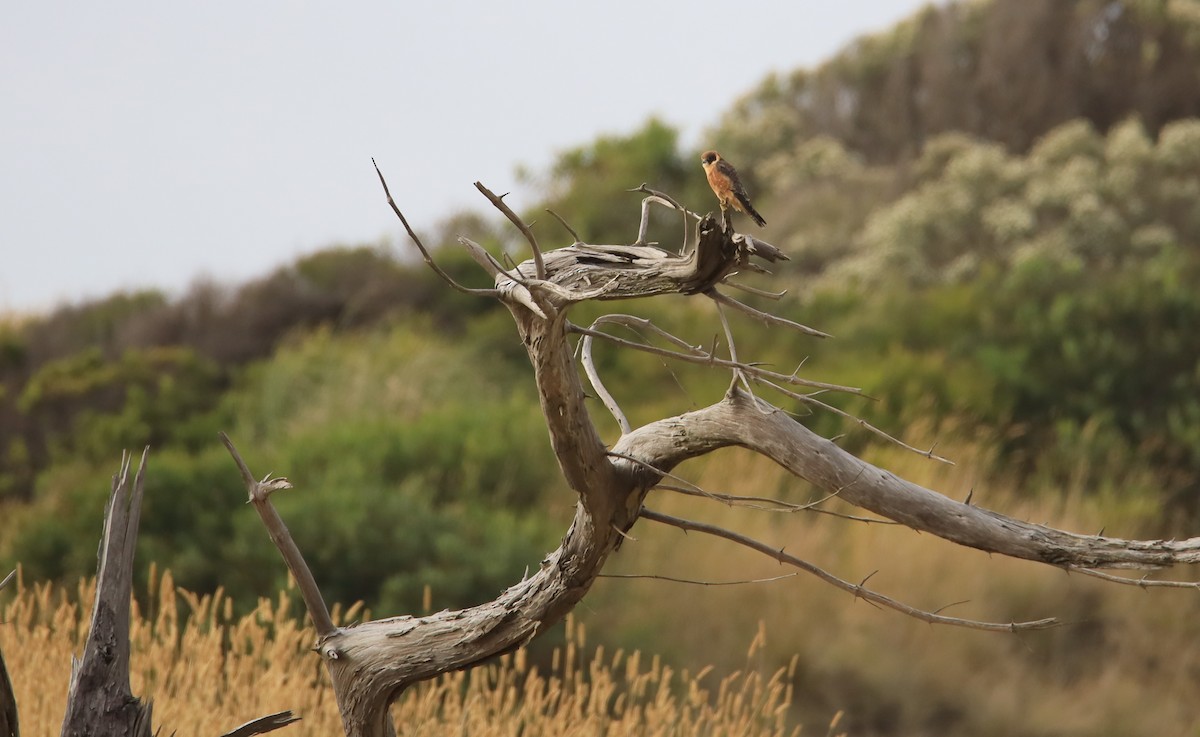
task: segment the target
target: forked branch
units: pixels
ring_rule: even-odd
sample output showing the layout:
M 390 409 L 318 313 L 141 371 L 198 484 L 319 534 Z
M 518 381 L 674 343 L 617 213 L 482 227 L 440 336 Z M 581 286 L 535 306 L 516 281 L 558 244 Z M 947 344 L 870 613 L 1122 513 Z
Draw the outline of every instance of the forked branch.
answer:
M 479 289 L 471 288 L 461 285 L 442 269 L 433 259 L 429 251 L 409 224 L 406 218 L 393 199 L 385 179 L 377 164 L 372 158 L 373 165 L 385 194 L 389 206 L 400 221 L 410 239 L 418 250 L 426 264 L 449 285 L 458 291 L 467 294 L 484 297 L 495 297 L 499 296 L 497 291 L 493 289 Z
M 531 229 L 503 200 L 503 196 L 497 196 L 480 182 L 476 181 L 474 186 L 518 228 L 529 244 L 532 252 L 532 258 L 535 265 L 535 277 L 539 280 L 546 280 L 546 270 L 541 249 Z
M 309 568 L 287 527 L 269 499 L 270 493 L 293 487 L 286 478 L 273 478 L 269 475 L 257 482 L 234 445 L 224 431 L 218 434 L 236 464 L 246 486 L 249 500 L 262 520 L 272 541 L 280 552 L 289 570 L 296 582 L 319 637 L 326 637 L 336 631 L 323 597 Z

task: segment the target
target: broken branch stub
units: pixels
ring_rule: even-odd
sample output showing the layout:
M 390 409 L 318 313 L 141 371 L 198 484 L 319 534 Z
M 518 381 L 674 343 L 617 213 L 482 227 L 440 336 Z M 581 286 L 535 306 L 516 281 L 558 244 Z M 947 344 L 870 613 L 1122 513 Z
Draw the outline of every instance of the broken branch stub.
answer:
M 134 478 L 129 476 L 131 457 L 125 453 L 118 474 L 114 475 L 105 518 L 105 525 L 99 553 L 99 564 L 90 626 L 82 659 L 74 662 L 68 692 L 68 704 L 61 731 L 62 737 L 82 737 L 95 734 L 120 734 L 132 737 L 150 737 L 152 706 L 132 695 L 129 678 L 130 641 L 129 636 L 132 567 L 140 516 L 145 466 L 148 452 L 145 448 Z

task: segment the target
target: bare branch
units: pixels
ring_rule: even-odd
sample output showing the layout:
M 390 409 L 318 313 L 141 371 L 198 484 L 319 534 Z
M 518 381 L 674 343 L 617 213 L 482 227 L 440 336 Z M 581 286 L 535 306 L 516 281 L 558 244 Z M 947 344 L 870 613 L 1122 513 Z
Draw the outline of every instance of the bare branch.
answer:
M 730 361 L 736 364 L 742 364 L 738 357 L 735 342 L 730 325 L 719 300 L 713 299 L 716 304 L 719 321 L 722 327 L 729 350 L 729 355 Z M 739 374 L 739 369 L 734 369 L 735 375 Z
M 466 248 L 469 254 L 493 279 L 499 282 L 502 275 L 506 280 L 495 290 L 503 298 L 510 298 L 527 308 L 542 319 L 548 319 L 546 310 L 538 304 L 529 288 L 529 283 L 520 275 L 507 270 L 479 244 L 467 237 L 461 237 L 457 240 Z
M 996 623 L 950 617 L 919 609 L 903 603 L 864 587 L 862 583 L 852 584 L 804 560 L 749 537 L 718 526 L 682 519 L 643 508 L 640 517 L 688 531 L 699 532 L 726 539 L 809 573 L 834 586 L 872 603 L 932 624 L 942 624 L 989 631 L 1018 631 L 1044 629 L 1060 625 L 1058 619 L 1052 618 L 1023 622 Z
M 619 458 L 627 461 L 650 472 L 659 478 L 670 478 L 684 484 L 693 489 L 696 495 L 719 501 L 723 501 L 716 495 L 711 494 L 692 482 L 667 470 L 661 469 L 633 455 L 615 450 L 609 450 L 608 455 L 615 458 Z M 655 489 L 659 486 L 656 482 Z
M 1179 588 L 1200 590 L 1200 582 L 1150 579 L 1145 576 L 1135 579 L 1087 568 L 1075 566 L 1065 566 L 1066 571 L 1079 573 L 1106 581 L 1123 585 L 1136 586 L 1142 588 Z
M 568 232 L 572 237 L 574 241 L 572 245 L 577 245 L 582 242 L 575 230 L 569 225 L 565 219 L 552 209 L 547 208 L 546 212 L 553 216 Z
M 613 449 L 650 460 L 656 468 L 669 469 L 682 461 L 722 447 L 741 446 L 770 458 L 791 472 L 827 491 L 841 489 L 838 498 L 920 531 L 924 531 L 965 546 L 1058 567 L 1151 569 L 1181 564 L 1200 563 L 1200 537 L 1183 540 L 1129 540 L 1072 533 L 1015 519 L 974 505 L 968 505 L 919 486 L 853 456 L 829 440 L 816 435 L 781 411 L 763 414 L 749 396 L 733 391 L 719 404 L 636 428 Z
M 789 573 L 773 577 L 727 581 L 706 581 L 673 577 L 669 576 L 653 574 L 600 574 L 598 578 L 627 579 L 648 579 L 704 586 L 729 586 L 773 582 L 798 576 L 798 573 Z
M 740 243 L 748 255 L 755 256 L 772 263 L 791 260 L 780 248 L 763 240 L 748 234 L 736 234 L 734 241 Z M 746 261 L 746 265 L 754 267 L 753 262 Z
M 531 247 L 533 261 L 535 265 L 536 278 L 540 280 L 546 280 L 546 269 L 541 250 L 530 228 L 503 200 L 503 196 L 497 196 L 480 182 L 476 181 L 473 185 L 519 229 Z
M 756 378 L 755 380 L 771 387 L 777 391 L 789 397 L 833 413 L 857 424 L 872 433 L 904 449 L 927 458 L 950 465 L 955 465 L 953 461 L 937 455 L 933 453 L 933 448 L 926 450 L 920 450 L 904 442 L 862 419 L 856 416 L 817 399 L 809 394 L 803 394 L 791 391 L 772 382 Z
M 494 257 L 480 244 L 465 236 L 461 236 L 456 240 L 467 249 L 468 253 L 476 263 L 495 279 L 500 276 L 525 285 L 527 281 L 519 274 L 509 270 Z
M 337 631 L 332 621 L 327 607 L 314 578 L 287 527 L 269 500 L 269 495 L 275 491 L 292 487 L 286 478 L 272 478 L 268 475 L 261 482 L 256 480 L 230 439 L 224 432 L 219 432 L 219 437 L 231 455 L 240 472 L 247 489 L 249 499 L 260 516 L 272 541 L 278 549 L 297 584 L 318 636 L 323 639 Z
M 385 193 L 388 204 L 400 220 L 409 237 L 419 250 L 425 263 L 440 277 L 453 288 L 462 293 L 485 297 L 500 297 L 499 291 L 492 289 L 479 289 L 466 287 L 457 282 L 445 272 L 441 268 L 432 258 L 429 252 L 409 224 L 407 220 L 396 204 L 390 192 L 386 181 L 373 157 L 372 162 Z
M 814 337 L 825 338 L 833 337 L 829 334 L 778 316 L 758 310 L 719 292 L 714 287 L 705 294 L 719 304 L 728 306 L 762 321 L 765 325 L 785 327 Z
M 265 716 L 250 721 L 226 733 L 221 737 L 251 737 L 252 735 L 263 734 L 279 729 L 290 724 L 301 720 L 299 716 L 294 716 L 291 711 L 283 711 L 278 713 Z
M 592 349 L 593 338 L 589 336 L 584 336 L 581 343 L 581 362 L 589 382 L 602 402 L 617 422 L 622 434 L 630 432 L 632 428 L 626 416 L 621 409 L 615 398 L 607 389 L 600 377 L 593 360 Z
M 734 506 L 767 512 L 789 514 L 803 512 L 812 512 L 836 517 L 850 521 L 886 525 L 898 525 L 896 521 L 846 514 L 821 508 L 819 505 L 836 497 L 839 492 L 833 492 L 817 500 L 803 504 L 794 503 L 768 497 L 736 495 L 705 490 L 692 483 L 691 488 L 660 483 L 655 488 L 686 495 L 715 500 L 732 507 Z
M 643 203 L 652 200 L 657 200 L 658 204 L 670 207 L 697 221 L 702 219 L 702 216 L 688 209 L 668 194 L 648 187 L 647 183 L 642 183 L 639 187 L 627 190 L 629 192 L 641 192 L 650 196 L 644 198 Z
M 583 335 L 591 335 L 617 345 L 694 364 L 715 366 L 730 369 L 739 369 L 751 375 L 784 383 L 809 387 L 827 391 L 834 391 L 857 395 L 862 395 L 862 390 L 857 388 L 804 379 L 794 375 L 788 375 L 766 370 L 759 367 L 718 358 L 711 352 L 693 347 L 690 354 L 681 353 L 622 339 L 603 332 L 571 324 L 568 330 Z
M 711 355 L 699 348 L 690 344 L 669 332 L 657 326 L 650 320 L 631 315 L 616 313 L 612 313 L 598 318 L 590 326 L 592 330 L 602 325 L 612 324 L 626 327 L 640 336 L 642 331 L 647 331 L 694 355 L 705 356 Z
M 787 290 L 782 290 L 777 292 L 765 290 L 736 282 L 730 280 L 730 277 L 736 275 L 736 271 L 734 274 L 730 274 L 722 283 L 732 288 L 758 296 L 777 301 L 787 294 Z

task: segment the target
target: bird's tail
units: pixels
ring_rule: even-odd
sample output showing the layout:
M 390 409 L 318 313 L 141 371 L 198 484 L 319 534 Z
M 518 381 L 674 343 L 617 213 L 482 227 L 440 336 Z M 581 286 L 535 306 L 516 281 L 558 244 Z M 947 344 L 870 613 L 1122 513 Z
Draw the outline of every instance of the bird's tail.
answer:
M 743 203 L 745 205 L 747 214 L 755 221 L 758 226 L 763 227 L 766 223 L 765 219 L 755 210 L 748 200 Z

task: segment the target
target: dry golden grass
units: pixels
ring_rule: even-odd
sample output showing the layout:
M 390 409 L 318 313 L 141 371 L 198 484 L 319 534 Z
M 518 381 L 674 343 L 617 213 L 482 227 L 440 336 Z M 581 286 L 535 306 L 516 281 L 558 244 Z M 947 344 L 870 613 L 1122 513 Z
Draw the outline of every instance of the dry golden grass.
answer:
M 656 657 L 586 648 L 584 627 L 568 625 L 568 645 L 554 652 L 552 665 L 543 673 L 528 662 L 524 650 L 467 673 L 452 674 L 410 690 L 392 710 L 400 734 L 527 736 L 717 735 L 793 737 L 800 732 L 790 718 L 792 673 L 783 667 L 767 678 L 756 672 L 737 672 L 719 678 L 710 667 L 695 673 L 673 670 Z M 183 735 L 216 735 L 257 716 L 290 708 L 303 719 L 280 733 L 293 736 L 341 734 L 335 700 L 320 662 L 311 651 L 312 633 L 300 625 L 287 592 L 272 600 L 263 599 L 252 614 L 235 619 L 230 600 L 220 594 L 200 597 L 174 589 L 169 572 L 156 581 L 152 572 L 151 612 L 132 611 L 131 685 L 135 694 L 154 701 L 155 724 Z M 85 583 L 72 593 L 45 585 L 19 585 L 3 611 L 0 642 L 15 688 L 24 733 L 34 735 L 57 733 L 63 715 L 72 654 L 79 654 L 86 633 L 89 605 L 94 589 Z M 346 621 L 362 614 L 353 608 L 334 616 Z M 757 638 L 750 656 L 763 645 Z

